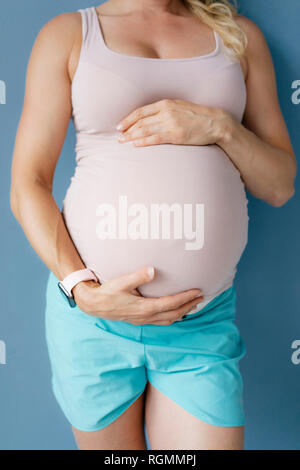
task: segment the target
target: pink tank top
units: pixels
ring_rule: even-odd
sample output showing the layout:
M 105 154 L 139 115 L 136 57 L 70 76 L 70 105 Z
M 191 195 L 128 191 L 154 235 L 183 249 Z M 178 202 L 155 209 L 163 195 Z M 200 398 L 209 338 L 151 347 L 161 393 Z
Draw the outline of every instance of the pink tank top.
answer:
M 240 174 L 225 152 L 218 145 L 198 146 L 163 144 L 135 148 L 131 142 L 121 143 L 117 140 L 119 133 L 115 128 L 118 122 L 136 108 L 165 98 L 182 99 L 202 105 L 223 108 L 232 114 L 238 121 L 242 120 L 246 102 L 246 87 L 240 63 L 228 56 L 222 38 L 214 31 L 216 46 L 214 52 L 198 57 L 165 59 L 130 56 L 109 49 L 105 42 L 95 7 L 81 9 L 83 38 L 79 61 L 72 85 L 73 120 L 76 131 L 76 168 L 63 203 L 63 213 L 66 225 L 77 249 L 86 266 L 94 271 L 101 282 L 135 271 L 145 266 L 155 266 L 157 274 L 155 280 L 138 288 L 142 295 L 155 297 L 172 294 L 191 288 L 202 288 L 205 298 L 193 311 L 199 310 L 216 296 L 231 286 L 236 272 L 236 267 L 247 242 L 248 225 L 247 200 Z

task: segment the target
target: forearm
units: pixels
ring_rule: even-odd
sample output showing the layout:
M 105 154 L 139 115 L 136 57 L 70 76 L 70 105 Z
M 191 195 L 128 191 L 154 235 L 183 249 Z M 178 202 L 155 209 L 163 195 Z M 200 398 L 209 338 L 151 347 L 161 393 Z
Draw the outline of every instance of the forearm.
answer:
M 52 272 L 61 280 L 73 271 L 84 268 L 85 266 L 78 253 L 66 228 L 63 218 L 49 188 L 41 183 L 33 182 L 26 184 L 22 184 L 22 187 L 17 190 L 12 190 L 11 199 L 11 203 L 12 211 L 22 227 L 29 241 L 36 252 Z
M 279 148 L 273 146 L 265 142 L 244 126 L 232 118 L 225 118 L 219 133 L 220 136 L 217 143 L 227 154 L 232 161 L 239 170 L 242 178 L 245 183 L 247 190 L 255 196 L 275 206 L 279 206 L 285 203 L 294 194 L 294 182 L 296 171 L 296 166 L 293 157 L 287 152 Z

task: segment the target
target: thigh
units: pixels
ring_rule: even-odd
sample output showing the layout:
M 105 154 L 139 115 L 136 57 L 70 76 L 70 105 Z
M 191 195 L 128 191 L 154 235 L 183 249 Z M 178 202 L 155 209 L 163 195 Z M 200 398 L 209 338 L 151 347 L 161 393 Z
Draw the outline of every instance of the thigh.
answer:
M 109 322 L 87 315 L 78 308 L 69 309 L 56 288 L 56 281 L 51 278 L 48 287 L 46 318 L 46 336 L 52 372 L 52 385 L 54 394 L 66 418 L 73 427 L 86 433 L 93 433 L 106 428 L 121 416 L 144 392 L 147 381 L 144 359 L 144 347 L 140 340 L 140 330 L 132 325 L 124 325 L 120 322 Z M 140 402 L 137 402 L 130 412 L 134 412 Z
M 201 421 L 214 427 L 210 429 L 220 428 L 219 435 L 223 428 L 235 428 L 233 432 L 244 426 L 243 382 L 238 363 L 245 353 L 245 345 L 234 322 L 235 304 L 235 297 L 233 289 L 229 289 L 199 312 L 169 326 L 153 328 L 147 327 L 143 329 L 143 340 L 145 344 L 145 353 L 148 382 L 162 394 L 167 396 L 172 402 L 167 401 L 170 406 L 173 401 L 187 412 L 186 416 L 191 415 L 200 421 L 193 420 L 198 426 Z
M 73 427 L 74 436 L 79 450 L 146 450 L 146 446 L 144 432 L 144 398 L 145 392 L 139 398 L 124 411 L 117 419 L 107 426 L 100 430 L 92 432 L 81 431 Z
M 244 430 L 243 426 L 229 427 L 211 425 L 196 417 L 184 409 L 165 395 L 156 389 L 152 384 L 148 383 L 146 391 L 145 412 L 145 422 L 151 450 L 243 450 Z

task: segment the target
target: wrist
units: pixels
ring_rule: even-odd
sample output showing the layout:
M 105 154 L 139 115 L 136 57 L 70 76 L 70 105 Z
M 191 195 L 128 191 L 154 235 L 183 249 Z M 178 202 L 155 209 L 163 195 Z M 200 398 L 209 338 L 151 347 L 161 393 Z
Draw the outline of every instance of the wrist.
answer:
M 76 307 L 76 301 L 74 295 L 73 290 L 76 286 L 78 284 L 84 281 L 88 281 L 92 280 L 98 284 L 99 280 L 94 272 L 88 268 L 77 270 L 73 272 L 68 275 L 62 280 L 58 281 L 58 287 L 65 300 L 67 301 L 71 308 Z
M 93 280 L 89 280 L 85 281 L 82 281 L 78 283 L 73 287 L 72 292 L 73 295 L 76 302 L 85 299 L 91 290 L 91 289 L 99 287 L 101 285 L 100 283 Z
M 58 271 L 55 274 L 57 278 L 62 280 L 66 278 L 67 276 L 76 271 L 84 269 L 86 267 L 82 264 L 84 263 L 76 263 L 74 264 L 66 265 L 59 267 Z
M 229 114 L 229 113 L 224 112 L 226 113 L 220 118 L 216 120 L 215 125 L 215 143 L 224 149 L 231 143 L 234 135 L 235 128 L 237 123 Z

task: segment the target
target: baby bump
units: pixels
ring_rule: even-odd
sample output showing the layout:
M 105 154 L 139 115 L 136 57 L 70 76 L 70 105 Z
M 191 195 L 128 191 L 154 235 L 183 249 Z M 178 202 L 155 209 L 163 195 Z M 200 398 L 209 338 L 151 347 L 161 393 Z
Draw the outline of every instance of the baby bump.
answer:
M 101 282 L 149 266 L 154 266 L 156 270 L 156 279 L 138 288 L 142 295 L 149 296 L 169 295 L 189 288 L 201 288 L 206 296 L 213 296 L 231 285 L 236 271 L 236 266 L 246 245 L 248 228 L 247 200 L 240 174 L 222 149 L 215 145 L 207 146 L 185 146 L 163 145 L 136 148 L 130 143 L 118 144 L 113 151 L 105 149 L 87 152 L 79 158 L 77 167 L 63 204 L 63 213 L 68 230 L 85 264 L 96 273 Z

